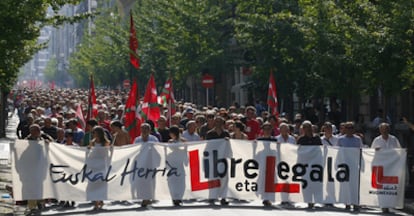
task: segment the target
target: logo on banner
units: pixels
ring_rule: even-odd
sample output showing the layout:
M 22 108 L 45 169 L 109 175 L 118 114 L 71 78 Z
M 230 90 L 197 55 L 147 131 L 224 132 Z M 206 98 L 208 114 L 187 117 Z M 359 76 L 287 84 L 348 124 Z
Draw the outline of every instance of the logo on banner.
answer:
M 372 188 L 377 189 L 377 191 L 370 190 L 369 193 L 372 194 L 378 194 L 393 195 L 397 195 L 398 184 L 399 182 L 398 176 L 385 176 L 384 173 L 384 167 L 382 166 L 373 166 L 372 169 L 371 180 L 371 184 Z
M 265 180 L 264 184 L 265 192 L 272 193 L 282 192 L 287 193 L 300 193 L 301 188 L 306 189 L 310 182 L 323 182 L 324 170 L 328 176 L 327 180 L 330 182 L 338 181 L 339 182 L 349 182 L 350 178 L 350 169 L 348 165 L 344 163 L 339 164 L 335 167 L 331 157 L 327 157 L 326 166 L 319 164 L 312 164 L 302 163 L 290 164 L 284 161 L 277 161 L 276 156 L 267 156 L 265 161 Z M 234 186 L 237 191 L 257 191 L 257 183 L 254 179 L 259 175 L 259 167 L 262 165 L 257 161 L 253 159 L 248 159 L 244 161 L 242 158 L 219 158 L 217 149 L 210 152 L 204 150 L 202 163 L 200 161 L 199 150 L 194 150 L 189 152 L 189 158 L 191 185 L 191 190 L 196 191 L 205 190 L 222 187 L 221 179 L 226 177 L 235 178 L 237 174 L 236 169 L 237 166 L 242 166 L 245 182 L 239 182 Z M 204 177 L 207 181 L 201 181 L 201 173 L 204 172 Z

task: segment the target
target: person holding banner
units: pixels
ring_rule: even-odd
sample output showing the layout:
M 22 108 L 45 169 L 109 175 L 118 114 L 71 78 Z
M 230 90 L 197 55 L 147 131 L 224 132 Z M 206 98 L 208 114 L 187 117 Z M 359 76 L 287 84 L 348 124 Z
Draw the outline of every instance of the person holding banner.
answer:
M 371 148 L 375 149 L 377 151 L 383 149 L 401 148 L 401 146 L 398 139 L 394 136 L 390 134 L 389 135 L 390 129 L 390 125 L 387 123 L 380 123 L 378 127 L 379 129 L 380 135 L 375 138 L 372 143 Z M 389 213 L 389 208 L 382 208 L 382 212 L 385 213 Z
M 277 142 L 277 140 L 275 136 L 272 136 L 272 132 L 273 128 L 271 124 L 268 122 L 264 122 L 262 126 L 262 135 L 257 138 L 257 140 L 267 141 L 276 142 Z M 262 203 L 265 207 L 269 207 L 272 206 L 272 202 L 268 199 L 264 199 Z M 271 144 L 269 143 L 265 146 L 267 147 Z
M 26 139 L 28 140 L 45 141 L 46 143 L 54 141 L 53 140 L 53 138 L 46 134 L 42 133 L 40 126 L 37 124 L 33 124 L 29 127 L 30 133 Z M 28 212 L 29 210 L 30 214 L 35 214 L 39 212 L 44 206 L 44 202 L 41 200 L 28 200 L 27 202 Z M 39 176 L 41 176 L 40 173 Z M 21 189 L 24 190 L 24 188 Z
M 135 138 L 134 143 L 135 144 L 142 144 L 150 142 L 159 142 L 159 139 L 155 136 L 150 134 L 151 132 L 151 128 L 150 124 L 146 123 L 142 123 L 141 126 L 141 135 Z
M 206 135 L 206 140 L 218 139 L 222 138 L 229 139 L 230 137 L 230 135 L 227 130 L 224 129 L 225 120 L 220 116 L 216 116 L 214 119 L 214 125 L 213 129 L 209 130 Z M 220 201 L 221 205 L 227 205 L 230 203 L 224 198 L 223 197 Z M 209 200 L 210 204 L 214 204 L 214 199 L 211 199 Z
M 92 139 L 88 147 L 89 148 L 91 148 L 97 146 L 108 147 L 110 146 L 110 142 L 106 136 L 104 128 L 100 126 L 95 126 L 92 131 Z M 94 203 L 94 210 L 99 210 L 103 208 L 104 202 L 101 200 L 96 200 Z
M 341 147 L 359 148 L 363 148 L 363 143 L 361 138 L 355 134 L 354 122 L 349 121 L 344 124 L 344 132 L 345 134 L 338 139 L 338 146 Z M 359 205 L 353 205 L 353 210 L 355 211 L 359 211 L 360 208 Z M 351 207 L 351 205 L 350 204 L 346 204 L 346 209 L 350 209 Z
M 185 175 L 178 177 L 179 176 L 168 178 L 168 185 L 172 198 L 172 202 L 174 206 L 181 206 L 183 203 L 182 199 L 183 197 L 186 185 L 185 184 Z M 181 162 L 184 160 L 177 160 L 175 156 L 180 156 L 177 158 L 187 158 L 187 147 L 180 147 L 175 146 L 170 148 L 170 152 L 167 156 L 167 161 L 175 165 L 179 172 L 184 173 L 184 167 L 188 164 L 185 162 Z M 180 128 L 176 125 L 172 125 L 169 129 L 169 134 L 171 139 L 168 142 L 172 144 L 177 144 L 182 143 L 188 141 L 181 136 Z M 189 125 L 194 120 L 190 120 L 187 124 L 187 131 Z M 188 160 L 183 161 L 189 161 Z
M 150 124 L 146 123 L 142 123 L 141 126 L 141 135 L 135 138 L 134 143 L 135 144 L 145 144 L 153 142 L 159 142 L 158 138 L 155 136 L 150 134 L 151 132 L 151 128 Z M 151 204 L 151 200 L 149 199 L 143 199 L 141 203 L 141 207 L 146 207 Z M 155 186 L 150 186 L 146 189 L 152 189 L 152 192 L 154 187 Z
M 314 135 L 313 130 L 312 124 L 311 122 L 306 120 L 306 121 L 303 122 L 301 126 L 303 133 L 303 135 L 299 137 L 298 141 L 297 139 L 297 144 L 302 146 L 318 146 L 322 145 L 320 137 Z M 309 203 L 308 204 L 308 208 L 312 209 L 313 208 L 315 203 L 311 202 Z M 307 197 L 310 199 L 316 195 L 314 194 L 306 194 L 306 198 Z
M 290 129 L 288 124 L 284 123 L 281 123 L 279 126 L 279 128 L 280 134 L 277 136 L 276 137 L 277 142 L 280 143 L 285 143 L 296 144 L 296 140 L 293 136 L 289 134 Z

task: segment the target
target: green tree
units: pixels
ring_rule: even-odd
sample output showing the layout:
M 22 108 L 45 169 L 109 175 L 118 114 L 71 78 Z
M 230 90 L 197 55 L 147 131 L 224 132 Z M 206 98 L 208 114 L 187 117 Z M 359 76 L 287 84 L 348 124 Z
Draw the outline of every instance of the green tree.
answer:
M 16 80 L 19 69 L 22 66 L 32 58 L 33 54 L 45 46 L 45 44 L 38 44 L 37 39 L 40 34 L 40 29 L 46 25 L 59 25 L 65 22 L 75 22 L 89 15 L 87 14 L 80 14 L 73 17 L 66 17 L 57 15 L 53 16 L 47 16 L 47 10 L 50 6 L 56 14 L 63 5 L 68 4 L 74 4 L 79 1 L 73 0 L 40 0 L 24 1 L 4 0 L 0 2 L 0 27 L 2 30 L 0 33 L 0 56 L 3 56 L 0 60 L 0 110 L 1 112 L 0 117 L 0 137 L 5 136 L 5 122 L 7 115 L 5 107 L 6 101 L 6 97 Z
M 168 73 L 172 73 L 175 80 L 175 87 L 184 87 L 187 76 L 193 76 L 200 77 L 201 72 L 207 70 L 214 75 L 219 75 L 226 71 L 233 70 L 229 65 L 230 61 L 225 51 L 228 48 L 230 39 L 232 37 L 231 10 L 231 3 L 216 1 L 189 1 L 155 0 L 153 1 L 139 1 L 133 11 L 137 18 L 136 20 L 137 32 L 140 43 L 140 54 L 142 61 L 142 69 L 145 71 L 155 71 L 160 79 L 166 77 Z
M 96 85 L 115 87 L 121 84 L 123 80 L 129 78 L 130 70 L 128 61 L 129 59 L 129 55 L 128 38 L 129 34 L 127 25 L 121 21 L 121 18 L 113 7 L 109 9 L 101 9 L 95 18 L 94 23 L 94 28 L 91 35 L 85 34 L 82 42 L 78 47 L 78 51 L 71 56 L 70 60 L 69 71 L 76 81 L 77 84 L 82 87 L 87 87 L 89 83 L 89 75 L 93 75 Z

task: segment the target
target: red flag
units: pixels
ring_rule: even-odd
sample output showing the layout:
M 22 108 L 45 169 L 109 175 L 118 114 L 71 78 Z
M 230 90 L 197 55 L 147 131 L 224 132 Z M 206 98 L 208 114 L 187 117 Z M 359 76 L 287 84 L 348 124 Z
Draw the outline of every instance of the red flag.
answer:
M 155 83 L 153 75 L 151 73 L 150 79 L 146 87 L 146 90 L 142 106 L 141 116 L 146 120 L 148 120 L 148 119 L 153 121 L 156 127 L 157 127 L 157 120 L 159 119 L 160 115 L 160 110 L 159 105 L 157 99 L 157 92 Z
M 90 87 L 88 101 L 88 110 L 86 120 L 87 121 L 89 120 L 97 117 L 98 112 L 96 98 L 94 85 L 93 78 L 94 77 L 90 76 Z
M 130 141 L 132 144 L 136 137 L 140 136 L 140 126 L 141 122 L 139 118 L 136 117 L 136 115 L 137 109 L 136 111 L 138 96 L 138 89 L 136 80 L 135 79 L 129 93 L 128 99 L 127 99 L 124 112 L 125 112 L 125 117 L 124 122 L 125 128 L 128 132 L 132 141 Z
M 130 61 L 134 68 L 139 69 L 140 64 L 137 51 L 138 49 L 138 41 L 136 35 L 136 33 L 133 20 L 132 11 L 130 14 L 130 35 L 129 39 L 130 55 Z
M 170 77 L 166 82 L 162 91 L 161 95 L 162 105 L 167 108 L 168 111 L 167 116 L 168 119 L 171 119 L 172 115 L 176 114 L 175 101 L 173 89 L 172 80 Z
M 81 105 L 79 103 L 77 106 L 76 113 L 77 114 L 75 114 L 78 121 L 78 127 L 82 129 L 85 129 L 86 125 L 84 117 L 82 111 Z
M 275 82 L 272 71 L 270 73 L 269 83 L 268 94 L 267 103 L 270 110 L 271 115 L 275 115 L 277 116 L 279 115 L 278 111 L 278 107 L 277 92 Z

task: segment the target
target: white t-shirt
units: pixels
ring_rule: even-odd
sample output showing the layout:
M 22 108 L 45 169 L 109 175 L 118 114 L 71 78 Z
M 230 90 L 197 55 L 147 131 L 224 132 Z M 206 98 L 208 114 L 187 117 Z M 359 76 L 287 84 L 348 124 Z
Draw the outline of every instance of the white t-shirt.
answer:
M 134 143 L 135 144 L 149 143 L 152 142 L 159 142 L 158 138 L 153 135 L 150 134 L 148 138 L 148 141 L 144 142 L 141 136 L 135 138 Z
M 390 149 L 391 148 L 401 148 L 401 146 L 398 140 L 395 136 L 391 135 L 388 135 L 388 139 L 386 141 L 381 135 L 377 137 L 373 140 L 371 147 L 372 148 Z
M 325 146 L 337 146 L 338 144 L 338 142 L 339 138 L 335 136 L 331 136 L 329 139 L 325 137 L 326 136 L 322 136 L 321 139 L 322 144 Z M 329 140 L 329 143 L 328 141 Z
M 185 130 L 182 135 L 182 136 L 185 140 L 190 142 L 193 141 L 199 141 L 201 140 L 199 135 L 196 133 L 191 134 L 186 130 Z
M 289 135 L 288 134 L 288 138 L 286 140 L 282 137 L 281 133 L 280 135 L 276 136 L 277 142 L 280 143 L 285 143 L 296 144 L 296 140 L 293 136 Z

